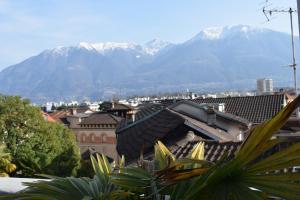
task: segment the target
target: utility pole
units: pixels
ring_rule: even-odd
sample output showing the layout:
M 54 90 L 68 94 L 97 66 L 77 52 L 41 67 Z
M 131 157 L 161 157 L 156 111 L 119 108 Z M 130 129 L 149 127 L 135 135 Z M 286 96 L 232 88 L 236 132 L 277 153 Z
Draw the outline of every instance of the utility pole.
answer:
M 298 15 L 298 24 L 299 34 L 299 38 L 300 36 L 300 13 L 299 15 L 300 9 L 300 0 L 297 0 L 297 9 L 298 13 L 297 11 Z
M 298 96 L 297 81 L 296 67 L 295 54 L 294 36 L 293 25 L 293 19 L 292 15 L 294 11 L 293 11 L 291 7 L 289 10 L 290 17 L 291 31 L 292 47 L 292 64 L 290 65 L 293 69 L 294 75 L 294 85 L 296 96 Z
M 263 7 L 263 12 L 269 22 L 269 16 L 270 16 L 274 13 L 289 13 L 290 17 L 290 23 L 291 33 L 292 51 L 292 63 L 293 64 L 287 65 L 293 69 L 293 70 L 294 88 L 296 96 L 298 95 L 297 82 L 297 75 L 296 66 L 297 66 L 295 58 L 295 50 L 294 37 L 293 20 L 293 13 L 298 11 L 291 9 L 290 7 L 288 10 L 281 10 L 275 9 L 271 10 L 267 10 L 264 8 Z M 300 0 L 296 0 L 299 1 L 300 3 Z M 300 6 L 299 3 L 298 6 Z M 298 17 L 299 19 L 299 14 Z M 299 30 L 300 32 L 300 27 Z
M 290 17 L 291 36 L 292 46 L 292 64 L 288 65 L 293 69 L 294 89 L 295 94 L 296 98 L 298 96 L 297 79 L 297 72 L 296 67 L 297 65 L 295 59 L 295 48 L 294 39 L 293 20 L 293 13 L 296 12 L 299 13 L 300 1 L 300 0 L 297 0 L 297 2 L 298 12 L 297 11 L 290 8 L 287 10 L 279 10 L 275 9 L 271 10 L 266 10 L 264 6 L 263 11 L 263 12 L 269 22 L 269 17 L 267 17 L 272 15 L 272 13 L 289 13 Z M 300 116 L 299 107 L 296 110 L 296 116 L 299 120 Z M 300 17 L 298 13 L 298 23 L 299 25 L 300 19 L 299 21 Z M 299 27 L 299 36 L 300 34 L 300 25 Z

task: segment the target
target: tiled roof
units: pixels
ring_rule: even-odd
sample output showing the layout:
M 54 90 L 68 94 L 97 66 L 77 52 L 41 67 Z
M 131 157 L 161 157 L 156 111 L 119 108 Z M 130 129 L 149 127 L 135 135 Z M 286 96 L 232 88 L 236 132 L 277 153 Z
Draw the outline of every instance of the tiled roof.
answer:
M 117 137 L 117 150 L 120 155 L 124 155 L 128 160 L 138 158 L 142 149 L 144 148 L 144 153 L 150 152 L 157 140 L 164 140 L 171 143 L 175 141 L 179 141 L 189 130 L 197 131 L 198 136 L 207 139 L 226 141 L 232 141 L 237 139 L 235 137 L 219 127 L 217 127 L 213 124 L 209 125 L 206 121 L 202 121 L 189 115 L 189 112 L 195 113 L 195 110 L 190 111 L 187 108 L 186 113 L 181 113 L 186 110 L 174 111 L 175 106 L 170 106 L 169 108 L 165 108 L 161 110 L 155 111 L 133 123 L 123 127 L 118 127 L 116 131 Z M 184 103 L 195 106 L 198 109 L 205 110 L 205 106 L 200 105 L 192 102 L 186 102 L 184 101 L 178 104 Z M 232 119 L 234 116 L 222 113 L 222 116 L 228 118 Z M 238 119 L 234 118 L 240 124 L 245 122 L 238 118 Z
M 226 155 L 226 158 L 229 160 L 233 158 L 235 153 L 239 148 L 239 146 L 243 143 L 241 142 L 223 142 L 217 141 L 202 140 L 198 141 L 194 141 L 188 142 L 183 146 L 175 147 L 172 152 L 175 156 L 177 158 L 184 158 L 188 155 L 195 145 L 199 142 L 203 142 L 205 143 L 204 150 L 205 160 L 213 162 L 219 161 L 222 157 Z M 262 155 L 257 158 L 256 161 L 267 157 L 271 155 L 288 147 L 293 144 L 298 143 L 300 142 L 300 138 L 290 138 L 288 137 L 280 143 L 276 145 L 262 154 Z
M 117 103 L 113 103 L 111 108 L 107 110 L 109 111 L 112 110 L 110 111 L 117 110 L 132 110 L 133 108 L 131 106 L 123 104 Z
M 92 114 L 88 117 L 83 119 L 81 123 L 80 124 L 112 124 L 118 124 L 122 119 L 122 118 L 115 116 L 111 114 L 98 112 L 99 113 L 94 113 Z
M 209 106 L 209 104 L 198 104 L 194 102 L 185 100 L 183 100 L 181 101 L 176 103 L 168 107 L 170 109 L 174 109 L 175 112 L 176 110 L 176 106 L 180 105 L 181 104 L 186 104 L 196 108 L 206 110 L 206 112 L 212 112 L 216 114 L 217 116 L 228 119 L 232 121 L 234 121 L 244 125 L 248 126 L 251 122 L 246 119 L 239 116 L 234 115 L 229 113 L 221 112 Z M 193 118 L 189 112 L 189 111 L 180 110 L 176 112 L 178 112 L 187 116 L 189 116 Z
M 165 106 L 159 103 L 150 103 L 152 104 L 148 103 L 150 104 L 145 104 L 139 107 L 139 109 L 137 113 L 136 114 L 136 121 L 140 120 L 144 118 L 165 108 Z
M 192 127 L 199 130 L 200 129 L 201 129 L 201 133 L 205 135 L 205 133 L 207 133 L 206 137 L 210 137 L 216 140 L 229 141 L 231 141 L 235 139 L 232 135 L 228 134 L 227 132 L 220 129 L 217 129 L 208 125 L 208 124 L 192 118 L 186 115 L 171 110 L 171 112 L 176 113 L 174 114 L 181 116 L 184 120 L 185 118 L 185 124 L 190 127 Z
M 75 108 L 77 113 L 84 113 L 88 111 L 90 112 L 94 112 L 93 111 L 89 109 L 91 108 L 85 107 L 77 107 L 79 108 Z
M 136 114 L 135 115 L 135 122 L 137 122 L 157 113 L 166 107 L 162 105 L 157 103 L 153 104 L 154 103 L 148 103 L 146 104 L 140 105 Z M 126 127 L 132 125 L 130 124 L 134 123 L 131 118 L 124 120 L 119 124 L 118 129 L 122 129 Z
M 55 111 L 57 112 L 49 113 L 49 114 L 53 119 L 58 120 L 60 118 L 67 116 L 68 112 L 66 111 Z
M 281 130 L 287 130 L 293 132 L 299 132 L 300 130 L 300 119 L 299 119 L 296 117 L 290 117 L 288 121 L 286 123 L 282 128 Z
M 48 114 L 57 122 L 64 123 L 62 124 L 69 125 L 69 123 L 66 118 L 66 117 L 68 114 L 68 112 L 66 111 L 58 111 Z
M 56 120 L 47 113 L 42 111 L 42 114 L 45 120 L 49 122 L 56 122 Z
M 239 97 L 234 97 L 218 98 L 196 99 L 191 101 L 200 104 L 205 103 L 209 103 L 213 104 L 218 103 L 225 103 L 225 112 L 244 118 L 254 123 L 261 123 L 266 120 L 270 119 L 277 113 L 281 110 L 284 104 L 285 98 L 284 94 L 274 95 L 251 96 Z
M 181 100 L 160 100 L 156 102 L 145 102 L 137 107 L 137 111 L 135 115 L 135 122 L 142 120 L 156 113 L 157 113 L 167 107 Z M 119 129 L 122 128 L 123 128 L 133 123 L 132 119 L 129 119 L 125 120 L 119 125 Z
M 239 146 L 241 145 L 241 142 L 228 142 L 208 141 L 204 141 L 205 145 L 204 148 L 205 160 L 213 162 L 220 160 L 225 153 L 227 153 L 227 157 L 228 159 L 232 159 Z M 172 152 L 176 157 L 177 158 L 185 158 L 190 152 L 193 149 L 194 145 L 198 143 L 200 141 L 191 141 L 182 147 L 174 148 L 176 149 Z
M 141 151 L 144 150 L 144 153 L 147 153 L 147 151 L 151 151 L 156 141 L 168 138 L 175 138 L 180 135 L 181 131 L 177 134 L 176 129 L 184 123 L 184 119 L 181 117 L 167 110 L 163 110 L 158 113 L 150 116 L 145 119 L 145 118 L 138 123 L 134 123 L 125 128 L 117 130 L 117 150 L 120 155 L 124 155 L 128 161 L 139 157 Z

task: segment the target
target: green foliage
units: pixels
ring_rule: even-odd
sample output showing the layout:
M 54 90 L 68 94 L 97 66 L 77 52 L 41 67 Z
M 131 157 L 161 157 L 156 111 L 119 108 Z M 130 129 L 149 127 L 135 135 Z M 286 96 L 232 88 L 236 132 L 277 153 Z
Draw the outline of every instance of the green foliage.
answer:
M 61 111 L 62 110 L 66 111 L 68 108 L 69 107 L 64 104 L 62 104 L 62 105 L 57 107 L 56 110 Z
M 104 103 L 99 104 L 99 110 L 104 111 L 108 111 L 106 110 L 111 109 L 112 105 L 112 103 L 107 101 L 102 102 Z
M 53 104 L 52 103 L 51 110 L 51 111 L 55 111 L 57 109 L 55 105 Z
M 10 154 L 6 152 L 6 148 L 4 144 L 0 145 L 0 177 L 3 177 L 8 176 L 16 170 L 16 166 L 12 163 L 11 162 L 11 158 Z
M 75 175 L 80 163 L 80 153 L 75 141 L 74 134 L 68 129 L 61 124 L 45 121 L 39 109 L 33 106 L 31 106 L 28 100 L 23 100 L 19 97 L 7 96 L 0 96 L 0 141 L 6 144 L 7 148 L 13 159 L 13 162 L 17 164 L 18 168 L 18 174 L 21 176 L 33 176 L 40 173 L 63 176 Z
M 165 145 L 159 141 L 155 144 L 154 151 L 154 155 L 155 153 L 154 160 L 156 168 L 161 169 L 163 169 L 167 167 L 171 161 L 174 161 L 175 159 L 174 155 L 169 151 Z
M 33 183 L 26 183 L 28 188 L 19 193 L 11 195 L 4 195 L 0 196 L 0 199 L 8 199 L 15 198 L 23 200 L 54 200 L 52 199 L 61 200 L 105 200 L 128 199 L 132 194 L 123 190 L 122 190 L 111 182 L 110 174 L 113 170 L 106 157 L 97 155 L 97 159 L 91 156 L 91 161 L 95 174 L 94 178 L 81 178 L 67 177 L 69 178 L 51 177 L 51 181 L 46 180 Z

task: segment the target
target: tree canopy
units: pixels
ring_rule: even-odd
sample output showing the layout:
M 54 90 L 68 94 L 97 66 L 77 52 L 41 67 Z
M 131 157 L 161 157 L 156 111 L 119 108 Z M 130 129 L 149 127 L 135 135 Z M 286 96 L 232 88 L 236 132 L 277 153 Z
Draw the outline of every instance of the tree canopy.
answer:
M 43 117 L 41 110 L 37 107 L 31 105 L 29 100 L 25 100 L 15 96 L 0 96 L 0 142 L 5 143 L 6 146 L 13 159 L 13 163 L 17 164 L 17 174 L 20 176 L 32 176 L 39 173 L 61 176 L 66 176 L 75 175 L 80 165 L 80 155 L 79 150 L 76 144 L 74 134 L 67 128 L 60 124 L 52 122 L 47 122 Z

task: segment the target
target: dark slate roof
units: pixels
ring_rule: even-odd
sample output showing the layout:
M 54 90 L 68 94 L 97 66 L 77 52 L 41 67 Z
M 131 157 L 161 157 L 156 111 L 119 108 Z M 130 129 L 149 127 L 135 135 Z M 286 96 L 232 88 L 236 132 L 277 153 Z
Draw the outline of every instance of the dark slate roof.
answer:
M 221 103 L 225 103 L 225 112 L 244 118 L 254 123 L 261 123 L 266 120 L 270 119 L 277 113 L 281 110 L 284 104 L 285 96 L 284 94 L 276 94 L 274 95 L 251 96 L 239 97 L 213 98 L 199 99 L 191 100 L 194 102 L 199 104 L 206 103 L 210 104 Z
M 181 101 L 184 99 L 167 99 L 163 100 L 160 100 L 159 103 L 166 107 L 173 105 L 173 104 Z
M 204 148 L 205 160 L 213 162 L 215 162 L 221 159 L 221 157 L 227 153 L 227 157 L 228 159 L 232 159 L 239 146 L 241 145 L 241 142 L 228 142 L 208 141 L 203 141 L 205 144 Z M 173 152 L 173 153 L 176 157 L 177 158 L 185 158 L 199 141 L 192 141 L 181 147 L 175 148 Z
M 188 155 L 195 145 L 199 142 L 204 142 L 205 144 L 204 148 L 205 160 L 213 162 L 219 161 L 220 160 L 222 156 L 227 154 L 227 160 L 229 160 L 233 158 L 235 153 L 239 148 L 239 146 L 243 143 L 241 142 L 225 142 L 215 141 L 203 140 L 201 141 L 192 141 L 187 143 L 183 146 L 175 147 L 172 152 L 176 157 L 177 158 L 184 158 Z M 300 138 L 287 137 L 282 142 L 276 145 L 262 154 L 262 155 L 257 158 L 256 161 L 258 161 L 284 149 L 296 143 L 300 143 Z
M 157 113 L 165 108 L 165 106 L 159 103 L 147 103 L 140 105 L 136 114 L 135 115 L 135 122 L 137 122 Z M 119 124 L 118 129 L 124 128 L 128 126 L 133 123 L 132 118 L 124 120 Z
M 109 109 L 107 110 L 109 111 L 122 110 L 129 111 L 127 110 L 132 110 L 133 108 L 131 106 L 123 104 L 117 103 L 113 103 L 111 108 Z
M 99 113 L 94 113 L 87 117 L 83 119 L 81 123 L 79 124 L 117 124 L 123 119 L 121 118 L 108 113 L 104 113 L 98 112 Z
M 286 123 L 281 129 L 282 130 L 287 130 L 291 132 L 299 132 L 300 130 L 300 119 L 299 119 L 296 117 L 290 117 L 288 121 Z
M 140 120 L 146 117 L 151 115 L 152 114 L 157 112 L 160 111 L 166 107 L 162 104 L 158 103 L 147 103 L 149 104 L 145 104 L 141 106 L 139 106 L 139 109 L 137 113 L 136 114 L 136 121 Z
M 90 109 L 90 108 L 86 106 L 85 107 L 81 106 L 83 107 L 71 108 L 67 110 L 71 113 L 75 111 L 76 110 L 76 113 L 84 113 L 88 111 L 94 112 Z M 73 109 L 74 111 L 72 111 Z
M 199 104 L 191 101 L 185 100 L 178 102 L 168 107 L 168 108 L 172 110 L 173 109 L 177 106 L 181 104 L 187 104 L 191 106 L 196 107 L 196 108 L 205 110 L 207 112 L 214 112 L 217 116 L 228 119 L 229 120 L 237 122 L 244 125 L 248 126 L 251 122 L 246 119 L 239 116 L 234 115 L 230 113 L 221 112 L 209 106 L 209 104 Z M 193 118 L 189 112 L 187 111 L 181 111 L 183 110 L 177 112 L 184 114 L 185 115 Z
M 165 99 L 167 100 L 159 100 L 152 102 L 154 101 L 148 101 L 144 102 L 137 107 L 137 111 L 135 115 L 135 122 L 136 122 L 155 114 L 167 107 L 170 106 L 179 101 L 181 101 L 181 99 L 173 100 Z M 132 120 L 133 119 L 125 119 L 127 120 L 123 120 L 119 125 L 118 129 L 123 128 L 133 123 Z M 113 111 L 115 110 L 111 109 L 107 111 Z
M 156 114 L 147 117 L 139 121 L 139 123 L 134 123 L 124 128 L 119 129 L 116 131 L 117 135 L 117 150 L 120 155 L 124 155 L 127 160 L 137 159 L 143 149 L 145 153 L 148 151 L 152 150 L 154 145 L 157 140 L 161 140 L 164 138 L 172 137 L 176 137 L 175 130 L 179 127 L 184 123 L 184 119 L 181 117 L 167 110 L 163 110 Z
M 187 133 L 187 129 L 192 129 L 197 131 L 201 128 L 201 133 L 207 137 L 204 138 L 211 139 L 228 141 L 232 141 L 233 137 L 224 131 L 210 126 L 205 123 L 207 122 L 202 122 L 187 115 L 189 113 L 179 113 L 172 110 L 173 106 L 169 106 L 169 108 L 165 108 L 162 110 L 152 110 L 150 114 L 138 120 L 131 124 L 124 126 L 119 126 L 116 131 L 117 137 L 117 150 L 120 155 L 124 155 L 129 160 L 137 158 L 143 148 L 150 151 L 153 147 L 156 141 L 164 139 L 167 142 L 178 141 L 179 138 Z M 193 105 L 200 109 L 205 109 L 205 106 L 201 105 L 191 102 L 182 101 L 181 103 L 185 103 Z M 222 113 L 221 112 L 222 117 L 228 118 L 232 120 L 234 116 Z M 239 118 L 235 118 L 233 119 L 241 123 L 245 122 Z M 209 135 L 205 135 L 206 131 Z M 148 153 L 145 150 L 144 153 Z

